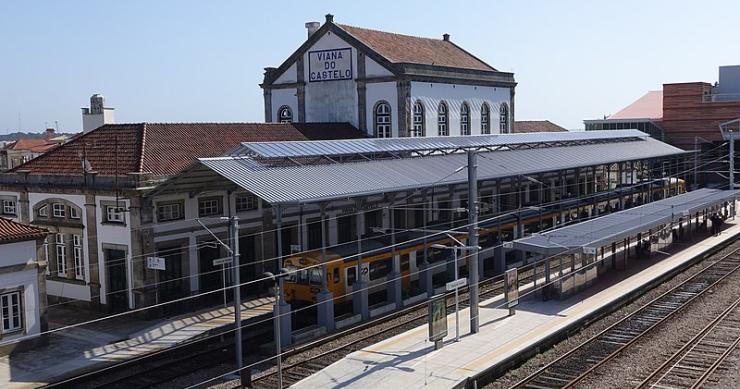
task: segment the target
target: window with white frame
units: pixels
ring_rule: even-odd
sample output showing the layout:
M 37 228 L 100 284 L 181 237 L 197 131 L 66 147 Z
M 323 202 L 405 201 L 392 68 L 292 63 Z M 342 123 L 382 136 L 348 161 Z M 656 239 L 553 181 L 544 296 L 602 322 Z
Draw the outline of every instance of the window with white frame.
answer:
M 66 277 L 67 273 L 67 266 L 66 262 L 67 250 L 64 239 L 64 234 L 58 232 L 55 237 L 56 257 L 57 271 L 57 275 L 61 277 Z
M 425 131 L 424 124 L 424 107 L 422 101 L 418 101 L 414 104 L 413 111 L 413 116 L 412 131 L 409 133 L 410 137 L 420 137 L 424 136 Z
M 460 115 L 460 135 L 471 135 L 470 126 L 470 111 L 469 107 L 467 103 L 463 102 L 461 106 Z
M 488 104 L 484 102 L 481 108 L 481 134 L 490 134 L 490 108 Z
M 48 205 L 44 205 L 38 208 L 38 216 L 44 217 L 48 217 Z
M 280 123 L 289 123 L 293 122 L 293 116 L 291 108 L 287 106 L 282 106 L 278 111 L 278 119 Z
M 509 131 L 509 123 L 508 106 L 506 103 L 502 103 L 500 107 L 500 132 L 503 133 L 508 133 Z
M 15 199 L 3 199 L 2 202 L 2 214 L 4 215 L 15 216 L 16 214 L 16 203 Z
M 5 293 L 0 296 L 0 313 L 2 324 L 2 333 L 5 334 L 23 330 L 22 301 L 22 295 L 21 291 L 13 291 L 15 292 Z
M 440 103 L 438 109 L 438 136 L 449 136 L 448 117 L 448 109 L 447 105 L 444 101 Z
M 199 217 L 223 215 L 222 198 L 220 197 L 207 197 L 205 198 L 200 198 L 198 201 L 198 213 Z
M 257 209 L 257 198 L 253 194 L 238 194 L 235 199 L 235 203 L 236 211 L 241 212 Z
M 75 219 L 79 219 L 81 218 L 80 211 L 78 208 L 72 206 L 71 205 L 69 209 L 70 213 L 70 218 Z
M 384 101 L 380 101 L 382 102 L 377 103 L 375 108 L 374 115 L 375 131 L 376 137 L 381 138 L 388 138 L 392 136 L 391 122 L 391 108 L 390 104 Z
M 125 219 L 124 218 L 124 208 L 119 206 L 113 205 L 105 205 L 106 214 L 105 212 L 106 217 L 105 221 L 109 223 L 124 223 Z
M 45 237 L 43 242 L 44 260 L 47 263 L 45 271 L 46 275 L 50 275 L 50 267 L 48 266 L 49 256 L 49 240 L 48 236 L 46 237 Z
M 157 217 L 158 221 L 167 221 L 180 220 L 184 218 L 184 201 L 169 201 L 157 203 Z
M 72 235 L 73 239 L 73 251 L 75 271 L 75 278 L 80 280 L 84 280 L 84 260 L 83 255 L 82 240 L 80 235 L 74 234 L 76 235 Z
M 52 206 L 52 216 L 56 218 L 62 218 L 66 217 L 66 209 L 64 204 L 60 203 L 53 203 Z

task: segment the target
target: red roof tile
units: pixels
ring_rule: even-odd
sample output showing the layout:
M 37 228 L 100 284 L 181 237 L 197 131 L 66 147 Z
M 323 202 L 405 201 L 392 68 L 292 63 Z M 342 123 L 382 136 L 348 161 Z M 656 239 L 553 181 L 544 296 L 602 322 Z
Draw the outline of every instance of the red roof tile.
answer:
M 217 157 L 242 142 L 336 139 L 358 138 L 364 135 L 348 123 L 139 123 L 135 124 L 109 124 L 75 138 L 55 149 L 10 171 L 27 171 L 38 174 L 59 175 L 83 175 L 83 159 L 87 161 L 92 170 L 103 176 L 124 175 L 134 172 L 149 172 L 157 176 L 167 176 L 175 174 L 184 169 L 199 157 Z
M 25 150 L 34 152 L 39 153 L 43 153 L 54 148 L 59 145 L 57 142 L 51 142 L 45 139 L 35 138 L 23 138 L 19 139 L 9 146 L 8 148 L 14 150 Z
M 563 132 L 568 130 L 547 120 L 541 120 L 539 121 L 515 121 L 514 126 L 514 133 L 522 133 L 545 132 Z
M 0 217 L 0 243 L 4 243 L 18 241 L 34 240 L 35 239 L 45 237 L 47 233 L 47 231 L 41 228 L 23 224 L 4 218 Z
M 479 70 L 486 71 L 497 71 L 495 69 L 453 43 L 442 39 L 425 38 L 398 34 L 339 24 L 335 24 L 340 28 L 369 47 L 392 63 L 404 63 L 432 65 Z

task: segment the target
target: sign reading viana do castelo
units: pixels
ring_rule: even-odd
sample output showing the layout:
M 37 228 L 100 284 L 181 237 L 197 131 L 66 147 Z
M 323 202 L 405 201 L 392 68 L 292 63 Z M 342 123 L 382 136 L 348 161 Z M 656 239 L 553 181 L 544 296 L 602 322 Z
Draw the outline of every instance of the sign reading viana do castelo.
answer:
M 342 48 L 338 49 L 334 49 L 314 51 L 309 51 L 309 82 L 331 81 L 340 80 L 350 80 L 353 78 L 352 67 L 352 55 L 351 48 Z

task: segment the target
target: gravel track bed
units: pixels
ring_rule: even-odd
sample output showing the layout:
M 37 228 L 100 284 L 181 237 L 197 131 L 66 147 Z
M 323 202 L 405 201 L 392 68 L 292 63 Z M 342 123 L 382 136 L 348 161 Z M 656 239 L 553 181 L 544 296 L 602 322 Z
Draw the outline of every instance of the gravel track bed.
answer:
M 704 386 L 707 388 L 723 388 L 721 389 L 730 388 L 736 388 L 740 387 L 740 348 L 736 348 L 719 367 L 715 372 L 706 382 Z
M 676 286 L 727 254 L 740 248 L 740 241 L 737 241 L 706 259 L 685 270 L 671 279 L 647 292 L 632 302 L 622 307 L 603 318 L 582 329 L 576 334 L 560 342 L 551 348 L 531 358 L 519 367 L 510 371 L 484 387 L 488 389 L 499 388 L 508 388 L 546 364 L 551 362 L 580 344 L 641 307 L 648 302 Z M 740 291 L 740 286 L 734 288 L 736 297 Z M 611 383 L 603 387 L 619 387 Z M 622 374 L 628 369 L 623 367 Z M 740 373 L 738 373 L 738 381 L 740 381 Z
M 698 333 L 737 299 L 740 294 L 740 271 L 737 271 L 695 300 L 675 317 L 661 324 L 654 330 L 645 335 L 634 344 L 614 358 L 598 368 L 575 387 L 582 388 L 635 387 Z

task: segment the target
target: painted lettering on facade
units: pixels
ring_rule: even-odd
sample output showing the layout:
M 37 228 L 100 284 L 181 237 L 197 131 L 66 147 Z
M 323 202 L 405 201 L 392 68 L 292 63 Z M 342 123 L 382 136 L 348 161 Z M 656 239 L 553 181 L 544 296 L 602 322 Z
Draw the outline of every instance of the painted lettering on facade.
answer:
M 313 51 L 309 51 L 309 81 L 312 82 L 342 80 L 349 80 L 353 78 L 352 69 L 352 57 L 350 48 L 336 49 Z

